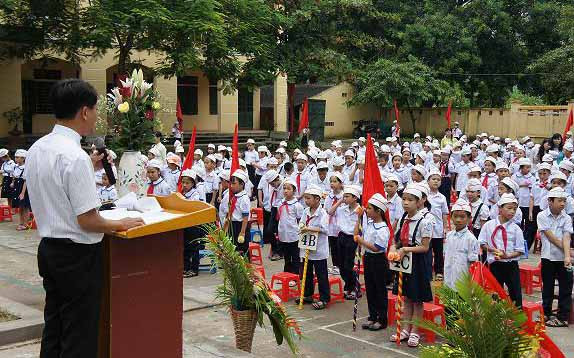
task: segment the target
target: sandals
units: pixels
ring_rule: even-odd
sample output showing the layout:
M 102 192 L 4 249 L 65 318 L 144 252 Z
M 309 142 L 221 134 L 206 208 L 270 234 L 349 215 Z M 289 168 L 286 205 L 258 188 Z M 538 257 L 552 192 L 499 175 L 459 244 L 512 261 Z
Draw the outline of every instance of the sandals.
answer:
M 28 229 L 29 228 L 25 225 L 17 225 L 19 226 L 15 229 L 18 231 L 24 231 Z
M 364 323 L 363 323 L 361 327 L 362 329 L 366 330 L 370 330 L 371 326 L 376 322 L 372 321 L 368 321 Z
M 355 300 L 357 298 L 361 298 L 362 296 L 362 294 L 360 292 L 357 296 L 355 292 L 349 292 L 344 294 L 344 298 L 347 300 Z
M 409 339 L 410 335 L 408 331 L 404 329 L 400 332 L 400 341 L 403 341 Z M 392 342 L 396 342 L 397 340 L 397 335 L 395 332 L 394 334 L 390 336 L 390 341 Z
M 567 327 L 569 326 L 567 321 L 563 321 L 559 319 L 556 317 L 552 317 L 544 324 L 549 327 Z
M 193 271 L 189 270 L 190 271 L 184 271 L 183 276 L 184 278 L 188 278 L 195 277 L 199 275 L 198 272 Z
M 322 301 L 314 301 L 312 305 L 315 310 L 322 310 L 326 308 L 327 307 L 327 303 Z
M 408 339 L 407 344 L 410 347 L 415 348 L 413 347 L 418 347 L 420 342 L 420 335 L 416 333 L 411 333 Z
M 380 322 L 374 322 L 368 329 L 371 331 L 377 331 L 387 328 L 385 327 L 387 326 Z

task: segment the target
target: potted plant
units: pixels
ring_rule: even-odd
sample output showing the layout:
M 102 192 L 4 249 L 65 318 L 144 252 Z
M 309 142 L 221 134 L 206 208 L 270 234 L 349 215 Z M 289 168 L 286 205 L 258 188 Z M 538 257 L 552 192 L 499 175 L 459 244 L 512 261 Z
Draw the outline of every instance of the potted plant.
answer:
M 423 347 L 420 354 L 422 358 L 474 357 L 479 358 L 524 358 L 537 357 L 540 349 L 539 326 L 534 329 L 526 329 L 526 317 L 524 313 L 516 308 L 510 301 L 501 299 L 488 293 L 466 273 L 456 284 L 456 291 L 445 285 L 437 289 L 437 294 L 446 311 L 446 328 L 431 321 L 417 321 L 416 325 L 433 332 L 444 339 L 446 343 Z
M 3 113 L 3 117 L 6 118 L 8 123 L 12 128 L 8 133 L 9 135 L 14 136 L 19 136 L 23 133 L 20 129 L 23 119 L 23 113 L 20 107 L 16 107 Z
M 278 346 L 286 341 L 294 355 L 298 350 L 295 340 L 296 336 L 301 338 L 302 333 L 295 319 L 289 316 L 279 297 L 274 293 L 265 281 L 253 267 L 236 250 L 232 240 L 226 232 L 213 226 L 206 226 L 206 248 L 213 253 L 214 264 L 222 268 L 223 283 L 217 287 L 216 294 L 217 300 L 228 307 L 230 311 L 236 337 L 236 347 L 250 353 L 256 324 L 264 327 L 264 316 L 267 316 L 271 324 Z
M 154 144 L 154 131 L 162 126 L 156 114 L 162 108 L 158 100 L 159 95 L 151 83 L 144 81 L 142 69 L 134 69 L 131 76 L 120 82 L 122 86 L 113 88 L 106 98 L 100 98 L 100 103 L 106 107 L 101 111 L 107 115 L 105 122 L 107 126 L 107 133 L 111 135 L 111 148 L 121 156 L 118 173 L 118 194 L 122 196 L 137 186 L 139 194 L 143 195 L 145 185 L 144 164 L 142 160 L 142 152 L 145 153 Z M 100 125 L 104 122 L 100 120 Z

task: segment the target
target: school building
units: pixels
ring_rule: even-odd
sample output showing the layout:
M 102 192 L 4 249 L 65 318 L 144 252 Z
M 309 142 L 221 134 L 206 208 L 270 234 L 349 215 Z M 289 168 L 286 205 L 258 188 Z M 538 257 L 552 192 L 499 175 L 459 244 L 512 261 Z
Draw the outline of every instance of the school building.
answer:
M 287 92 L 287 78 L 280 75 L 268 86 L 251 90 L 242 87 L 230 93 L 223 93 L 220 82 L 211 81 L 200 71 L 189 70 L 184 76 L 168 78 L 154 75 L 152 69 L 158 60 L 158 56 L 135 52 L 132 57 L 133 63 L 138 63 L 147 81 L 152 82 L 161 95 L 161 102 L 166 112 L 160 112 L 164 133 L 169 134 L 176 119 L 175 114 L 177 98 L 179 98 L 184 118 L 184 131 L 191 131 L 194 125 L 200 131 L 208 133 L 232 133 L 236 122 L 241 130 L 262 130 L 282 133 L 289 132 Z M 23 118 L 17 128 L 23 133 L 17 137 L 29 137 L 28 142 L 50 131 L 55 121 L 49 101 L 49 89 L 58 80 L 68 78 L 79 78 L 89 81 L 101 95 L 116 86 L 118 73 L 113 50 L 104 56 L 96 59 L 87 59 L 78 65 L 71 63 L 60 57 L 56 56 L 33 60 L 14 60 L 0 64 L 0 116 L 19 115 Z M 348 107 L 346 103 L 352 94 L 353 88 L 348 82 L 337 85 L 298 85 L 295 98 L 296 112 L 300 109 L 304 97 L 310 98 L 310 116 L 313 135 L 316 139 L 350 136 L 354 124 L 358 119 L 377 118 L 374 109 L 367 107 Z M 0 122 L 0 140 L 15 137 L 12 132 L 13 127 L 5 117 Z

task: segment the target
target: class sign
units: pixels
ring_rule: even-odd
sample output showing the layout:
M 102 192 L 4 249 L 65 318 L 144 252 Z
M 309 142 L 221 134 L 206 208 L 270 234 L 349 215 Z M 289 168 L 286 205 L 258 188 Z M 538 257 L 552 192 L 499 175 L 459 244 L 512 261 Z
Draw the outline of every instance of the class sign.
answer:
M 317 249 L 317 244 L 319 232 L 313 231 L 308 231 L 306 232 L 301 234 L 300 237 L 298 247 L 302 249 L 306 249 L 312 251 L 316 251 Z
M 402 260 L 398 261 L 390 261 L 390 269 L 394 271 L 401 272 L 408 274 L 412 274 L 412 252 L 409 252 L 403 256 Z

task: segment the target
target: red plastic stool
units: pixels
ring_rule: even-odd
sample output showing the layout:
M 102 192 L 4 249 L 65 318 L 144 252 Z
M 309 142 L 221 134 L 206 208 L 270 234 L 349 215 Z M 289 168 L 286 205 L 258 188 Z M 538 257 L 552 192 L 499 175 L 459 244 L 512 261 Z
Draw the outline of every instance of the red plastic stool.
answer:
M 250 212 L 251 216 L 249 221 L 254 222 L 256 222 L 258 226 L 263 226 L 264 222 L 264 219 L 263 208 L 252 208 Z
M 265 269 L 264 266 L 258 265 L 254 265 L 254 270 L 258 272 L 260 272 L 259 273 L 263 279 L 266 279 Z
M 440 324 L 444 327 L 446 326 L 446 319 L 443 307 L 432 303 L 423 303 L 423 319 L 438 323 L 436 320 L 438 317 L 440 320 Z M 426 342 L 433 343 L 435 342 L 435 333 L 427 330 L 422 330 L 424 333 L 426 338 Z
M 440 306 L 444 308 L 444 304 L 442 304 L 439 297 L 437 296 L 439 295 L 434 295 L 433 302 L 435 305 Z
M 541 275 L 541 263 L 536 267 L 524 264 L 519 266 L 520 274 L 520 279 L 521 285 L 525 292 L 525 294 L 532 294 L 534 288 L 542 288 Z
M 393 293 L 389 291 L 388 294 L 388 305 L 387 309 L 388 313 L 387 312 L 388 318 L 388 326 L 393 325 L 396 319 L 396 310 L 397 296 L 393 294 Z
M 0 222 L 7 221 L 13 222 L 11 221 L 13 221 L 11 208 L 10 207 L 6 205 L 2 205 L 1 207 L 0 205 Z
M 299 297 L 301 288 L 301 284 L 299 276 L 295 274 L 286 272 L 280 272 L 273 275 L 271 281 L 270 285 L 273 292 L 279 296 L 283 302 L 287 302 L 291 298 L 295 298 Z M 288 285 L 291 281 L 295 281 L 297 285 L 297 288 L 292 288 Z M 281 289 L 275 289 L 275 283 L 281 283 Z
M 527 324 L 535 325 L 540 323 L 544 328 L 545 324 L 544 315 L 542 304 L 540 303 L 525 301 L 523 301 L 522 305 L 522 309 L 527 317 Z
M 329 305 L 337 301 L 345 302 L 344 294 L 343 289 L 343 285 L 342 281 L 340 277 L 329 276 L 328 280 L 330 289 L 330 296 L 331 298 L 327 305 Z M 319 293 L 315 293 L 312 297 L 317 301 L 320 297 Z M 317 285 L 317 279 L 318 278 L 314 277 L 314 285 Z
M 263 266 L 263 263 L 261 247 L 259 244 L 253 243 L 249 243 L 248 253 L 249 255 L 249 260 L 251 264 Z

